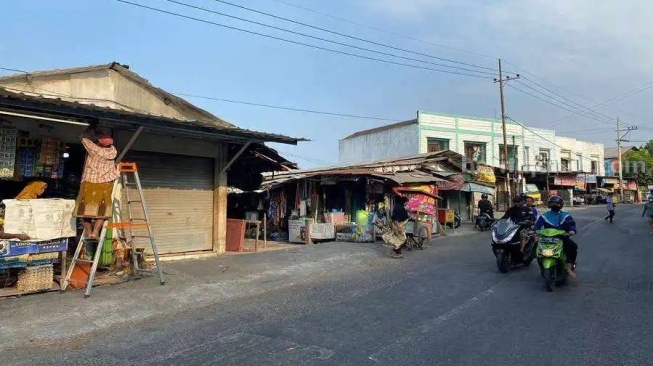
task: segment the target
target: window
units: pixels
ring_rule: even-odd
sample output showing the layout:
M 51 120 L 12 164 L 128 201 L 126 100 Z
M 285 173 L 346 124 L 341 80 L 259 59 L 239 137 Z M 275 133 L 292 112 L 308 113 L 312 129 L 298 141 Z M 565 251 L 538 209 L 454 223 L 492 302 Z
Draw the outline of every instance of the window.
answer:
M 508 169 L 512 171 L 513 170 L 515 169 L 515 165 L 517 162 L 517 146 L 511 145 L 510 144 L 507 148 L 508 152 Z M 504 145 L 500 143 L 499 148 L 500 164 L 503 166 L 505 163 Z
M 464 141 L 464 148 L 465 156 L 468 161 L 479 162 L 486 163 L 486 143 L 474 142 L 470 142 Z
M 569 159 L 561 158 L 561 171 L 569 171 L 570 169 L 570 163 Z
M 591 174 L 598 174 L 598 161 L 594 160 L 592 160 L 591 163 Z
M 582 154 L 576 154 L 577 156 L 576 171 L 578 172 L 582 172 L 583 170 L 583 158 Z
M 436 152 L 440 151 L 449 150 L 449 141 L 451 140 L 445 139 L 431 138 L 427 138 L 427 152 Z

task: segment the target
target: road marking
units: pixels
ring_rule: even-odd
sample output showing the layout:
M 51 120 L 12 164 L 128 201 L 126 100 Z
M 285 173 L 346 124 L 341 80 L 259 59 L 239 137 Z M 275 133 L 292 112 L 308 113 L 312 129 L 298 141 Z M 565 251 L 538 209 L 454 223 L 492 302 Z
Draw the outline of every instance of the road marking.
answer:
M 486 298 L 494 292 L 493 288 L 497 286 L 496 284 L 490 288 L 477 294 L 473 297 L 468 299 L 462 303 L 437 317 L 426 322 L 408 334 L 389 344 L 388 344 L 367 357 L 369 359 L 377 363 L 379 362 L 378 357 L 388 349 L 392 347 L 397 348 L 413 343 L 415 337 L 429 332 L 446 321 L 450 320 L 477 302 Z

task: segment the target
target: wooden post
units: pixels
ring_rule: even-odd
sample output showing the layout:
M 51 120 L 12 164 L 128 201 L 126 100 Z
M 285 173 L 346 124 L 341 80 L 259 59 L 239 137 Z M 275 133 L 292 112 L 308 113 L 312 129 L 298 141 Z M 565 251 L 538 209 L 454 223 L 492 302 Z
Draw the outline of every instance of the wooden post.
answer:
M 224 169 L 226 165 L 228 152 L 227 145 L 222 143 L 217 146 L 217 152 L 215 160 L 214 174 L 213 209 L 213 242 L 212 251 L 218 255 L 224 254 L 226 250 L 227 215 L 227 188 L 228 184 L 227 173 Z
M 267 248 L 267 212 L 264 212 L 263 221 L 263 229 L 264 239 L 263 237 L 264 244 L 264 248 Z

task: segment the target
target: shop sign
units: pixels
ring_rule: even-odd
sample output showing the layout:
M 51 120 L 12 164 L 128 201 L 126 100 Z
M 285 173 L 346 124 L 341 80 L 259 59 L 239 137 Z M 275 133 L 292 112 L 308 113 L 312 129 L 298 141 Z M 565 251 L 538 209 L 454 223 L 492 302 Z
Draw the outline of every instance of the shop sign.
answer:
M 576 177 L 575 188 L 579 190 L 583 190 L 583 192 L 586 188 L 586 182 L 585 175 L 583 174 L 578 174 Z
M 564 186 L 568 186 L 570 187 L 575 186 L 576 182 L 576 177 L 574 176 L 562 175 L 563 176 L 558 175 L 554 177 L 554 185 Z
M 494 171 L 492 167 L 488 166 L 480 165 L 482 166 L 477 166 L 475 178 L 475 181 L 484 183 L 495 184 L 496 182 L 496 177 L 494 173 Z
M 438 187 L 435 185 L 420 185 L 416 186 L 402 186 L 399 190 L 407 192 L 423 192 L 432 195 L 437 196 L 438 194 Z
M 437 186 L 438 190 L 460 190 L 465 182 L 463 174 L 456 174 L 451 176 L 447 180 L 439 181 L 437 182 Z
M 428 215 L 434 215 L 435 213 L 436 202 L 435 198 L 423 194 L 415 193 L 406 193 L 403 195 L 409 199 L 406 207 L 408 211 L 413 212 L 420 212 L 424 213 Z
M 637 181 L 633 180 L 629 180 L 631 181 L 628 181 L 625 189 L 630 190 L 637 190 Z
M 618 179 L 612 178 L 603 178 L 602 182 L 602 186 L 611 185 L 618 186 L 619 184 L 619 183 Z
M 597 183 L 597 179 L 596 175 L 586 175 L 586 183 L 589 184 L 595 184 Z
M 4 240 L 0 241 L 0 257 L 15 256 L 30 254 L 50 253 L 55 252 L 67 251 L 68 247 L 68 238 L 62 238 L 58 239 L 43 241 L 26 241 Z

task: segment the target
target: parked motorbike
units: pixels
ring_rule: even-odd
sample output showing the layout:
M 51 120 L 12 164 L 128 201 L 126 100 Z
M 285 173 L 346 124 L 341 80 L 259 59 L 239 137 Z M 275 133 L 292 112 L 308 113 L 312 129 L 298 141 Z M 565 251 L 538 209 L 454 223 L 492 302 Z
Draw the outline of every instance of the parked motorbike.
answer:
M 476 217 L 475 227 L 482 231 L 486 230 L 491 228 L 493 223 L 494 223 L 494 219 L 486 212 L 482 212 Z
M 538 231 L 537 259 L 547 292 L 552 292 L 555 286 L 563 284 L 567 279 L 568 275 L 566 269 L 566 256 L 564 250 L 563 238 L 568 234 L 563 230 L 550 228 L 544 229 Z M 573 270 L 576 269 L 574 264 Z
M 492 227 L 492 250 L 496 258 L 497 266 L 501 273 L 506 273 L 514 266 L 521 264 L 525 266 L 529 266 L 536 256 L 535 249 L 535 242 L 530 235 L 522 253 L 521 248 L 520 225 L 516 224 L 511 219 L 507 218 L 498 220 Z M 525 222 L 526 226 L 533 226 L 532 221 Z

